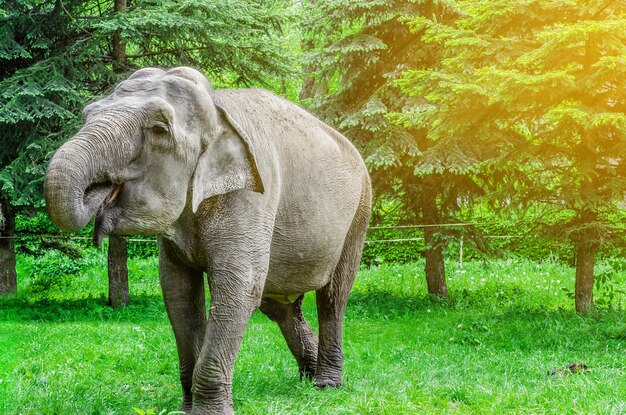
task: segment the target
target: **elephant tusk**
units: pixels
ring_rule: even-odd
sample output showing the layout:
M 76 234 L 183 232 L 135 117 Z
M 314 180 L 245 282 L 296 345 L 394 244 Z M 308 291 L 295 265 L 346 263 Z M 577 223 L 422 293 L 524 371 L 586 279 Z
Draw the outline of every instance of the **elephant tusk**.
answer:
M 110 194 L 105 200 L 103 205 L 106 206 L 114 203 L 117 198 L 123 189 L 124 185 L 124 183 L 122 183 L 118 185 L 114 187 L 114 188 Z

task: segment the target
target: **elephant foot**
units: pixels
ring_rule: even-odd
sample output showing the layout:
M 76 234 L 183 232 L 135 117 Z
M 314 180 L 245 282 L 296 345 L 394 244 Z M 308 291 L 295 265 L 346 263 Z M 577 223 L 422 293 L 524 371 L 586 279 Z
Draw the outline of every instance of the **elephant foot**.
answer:
M 326 388 L 339 388 L 342 384 L 341 375 L 337 376 L 331 376 L 317 375 L 314 380 L 315 382 L 315 386 L 321 389 Z
M 235 415 L 234 410 L 231 408 L 213 409 L 202 409 L 194 407 L 190 414 L 193 415 Z
M 182 403 L 180 407 L 179 411 L 185 413 L 185 415 L 190 415 L 192 411 L 193 403 L 193 398 L 191 393 L 190 388 L 183 388 L 183 396 Z
M 227 410 L 211 410 L 207 411 L 203 410 L 197 410 L 195 409 L 189 414 L 194 415 L 235 415 L 234 410 L 231 408 Z
M 342 382 L 337 380 L 329 379 L 315 379 L 315 386 L 321 389 L 328 388 L 338 388 L 342 386 Z
M 225 400 L 223 401 L 216 400 L 206 401 L 201 401 L 195 398 L 193 405 L 193 407 L 190 413 L 192 415 L 235 415 L 234 410 L 231 403 Z
M 342 373 L 341 364 L 328 364 L 329 360 L 323 360 L 321 364 L 318 363 L 317 369 L 315 377 L 315 385 L 319 388 L 328 388 L 326 387 L 337 388 L 342 385 Z M 340 362 L 342 360 L 337 360 Z

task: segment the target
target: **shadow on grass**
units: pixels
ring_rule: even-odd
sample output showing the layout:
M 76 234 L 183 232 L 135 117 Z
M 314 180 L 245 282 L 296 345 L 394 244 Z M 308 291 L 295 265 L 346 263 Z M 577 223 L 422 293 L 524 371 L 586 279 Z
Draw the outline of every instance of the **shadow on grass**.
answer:
M 549 307 L 534 299 L 523 298 L 529 294 L 516 287 L 505 289 L 501 289 L 497 297 L 488 291 L 476 291 L 460 290 L 451 292 L 449 297 L 443 298 L 435 295 L 408 293 L 401 293 L 383 290 L 358 290 L 351 293 L 348 305 L 348 312 L 354 312 L 359 315 L 378 317 L 383 316 L 391 317 L 427 311 L 444 310 L 454 310 L 461 311 L 465 310 L 469 312 L 491 310 L 498 312 L 508 310 L 543 313 L 547 311 L 569 314 L 574 313 L 573 309 L 566 309 Z
M 90 321 L 99 322 L 105 321 L 126 322 L 153 321 L 163 321 L 167 319 L 162 298 L 158 295 L 136 294 L 131 296 L 131 305 L 121 308 L 111 308 L 105 295 L 71 299 L 64 298 L 60 299 L 48 298 L 30 299 L 22 295 L 13 297 L 0 299 L 0 321 L 9 322 L 27 322 L 34 321 L 57 322 L 86 322 Z
M 346 315 L 347 321 L 370 321 L 379 323 L 397 320 L 394 324 L 410 326 L 410 330 L 441 338 L 436 340 L 447 341 L 451 338 L 465 346 L 488 346 L 522 348 L 553 348 L 576 343 L 576 336 L 590 337 L 597 336 L 609 341 L 624 342 L 626 338 L 626 318 L 622 311 L 606 311 L 585 317 L 577 315 L 573 310 L 559 309 L 545 309 L 539 304 L 532 309 L 521 307 L 517 304 L 502 304 L 493 300 L 475 303 L 461 293 L 454 294 L 448 299 L 425 295 L 419 296 L 408 296 L 386 291 L 356 291 L 351 294 Z M 124 322 L 168 322 L 161 295 L 142 293 L 131 295 L 131 306 L 114 309 L 108 306 L 105 295 L 76 298 L 52 298 L 32 299 L 23 293 L 18 296 L 0 299 L 0 321 L 5 322 Z M 314 313 L 314 304 L 307 303 L 309 311 Z
M 454 297 L 444 298 L 432 295 L 414 295 L 414 296 L 386 291 L 371 291 L 353 291 L 350 296 L 346 312 L 348 317 L 363 318 L 377 320 L 394 318 L 406 316 L 427 311 L 457 309 L 462 306 L 462 302 L 458 299 Z
M 433 344 L 454 343 L 469 349 L 486 348 L 505 350 L 554 350 L 564 348 L 574 351 L 587 348 L 592 344 L 621 347 L 626 339 L 626 315 L 620 310 L 606 310 L 585 316 L 577 315 L 573 309 L 547 309 L 540 304 L 532 308 L 521 307 L 517 304 L 500 303 L 495 301 L 474 303 L 461 293 L 448 299 L 432 296 L 410 297 L 387 292 L 372 292 L 353 292 L 349 302 L 346 317 L 349 321 L 367 320 L 376 323 L 387 322 L 398 327 L 411 337 L 414 332 L 416 336 L 427 337 Z

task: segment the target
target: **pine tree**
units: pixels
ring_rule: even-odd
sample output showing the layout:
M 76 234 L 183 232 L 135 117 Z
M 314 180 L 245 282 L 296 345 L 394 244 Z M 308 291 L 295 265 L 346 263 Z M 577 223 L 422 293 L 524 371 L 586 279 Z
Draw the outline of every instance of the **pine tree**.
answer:
M 440 60 L 441 47 L 437 44 L 426 44 L 421 40 L 425 30 L 412 25 L 413 21 L 422 19 L 446 22 L 456 21 L 459 12 L 455 2 L 443 0 L 423 1 L 394 1 L 337 0 L 329 2 L 321 2 L 310 6 L 309 37 L 317 40 L 317 52 L 309 59 L 320 67 L 316 76 L 329 82 L 329 93 L 311 103 L 313 109 L 328 122 L 340 130 L 360 148 L 365 157 L 378 195 L 394 199 L 406 212 L 406 220 L 413 221 L 417 220 L 429 225 L 455 221 L 454 214 L 463 195 L 470 196 L 479 191 L 472 176 L 481 157 L 474 144 L 453 136 L 435 140 L 422 125 L 411 123 L 402 114 L 412 114 L 429 109 L 428 103 L 421 97 L 406 93 L 398 87 L 398 81 L 404 70 L 430 67 Z M 447 295 L 442 248 L 445 241 L 443 229 L 429 226 L 425 228 L 426 251 L 426 276 L 429 293 L 443 296 Z M 319 33 L 328 33 L 327 37 L 320 37 Z
M 511 205 L 541 204 L 555 213 L 553 226 L 545 229 L 574 244 L 576 259 L 576 311 L 586 313 L 593 309 L 593 269 L 595 253 L 602 243 L 615 236 L 608 219 L 624 200 L 626 189 L 626 99 L 623 92 L 626 86 L 626 5 L 622 2 L 603 0 L 576 1 L 564 0 L 527 0 L 522 2 L 498 1 L 467 1 L 462 4 L 463 17 L 450 25 L 417 17 L 410 23 L 414 31 L 425 30 L 424 38 L 431 46 L 438 45 L 443 51 L 443 59 L 427 68 L 405 72 L 399 83 L 406 94 L 427 98 L 431 108 L 397 116 L 408 124 L 426 126 L 432 139 L 436 141 L 453 136 L 462 137 L 471 144 L 486 139 L 500 155 L 491 165 L 502 179 L 498 184 Z
M 51 49 L 62 49 L 73 55 L 74 61 L 81 66 L 84 59 L 67 50 L 67 43 L 77 36 L 76 30 L 72 27 L 59 2 L 46 4 L 39 2 L 19 1 L 1 4 L 0 25 L 0 122 L 1 139 L 0 152 L 0 203 L 4 209 L 5 225 L 0 235 L 0 292 L 11 293 L 16 291 L 15 257 L 13 236 L 16 212 L 40 208 L 43 204 L 40 189 L 45 171 L 46 155 L 52 151 L 61 131 L 60 125 L 71 121 L 86 99 L 77 84 L 70 81 L 66 75 L 66 71 L 72 71 L 63 59 L 52 56 Z
M 80 110 L 90 100 L 106 93 L 110 87 L 132 70 L 145 66 L 168 66 L 191 65 L 202 70 L 220 86 L 250 85 L 270 86 L 272 77 L 288 77 L 294 62 L 280 35 L 282 25 L 289 19 L 291 3 L 286 0 L 243 0 L 209 1 L 200 0 L 160 1 L 136 0 L 127 5 L 125 13 L 116 13 L 114 0 L 95 1 L 73 0 L 0 0 L 0 200 L 6 225 L 0 233 L 0 292 L 15 292 L 15 255 L 12 243 L 14 218 L 18 212 L 30 212 L 43 208 L 42 185 L 48 158 L 56 147 L 76 130 L 80 122 Z M 125 45 L 125 59 L 120 59 L 121 45 Z

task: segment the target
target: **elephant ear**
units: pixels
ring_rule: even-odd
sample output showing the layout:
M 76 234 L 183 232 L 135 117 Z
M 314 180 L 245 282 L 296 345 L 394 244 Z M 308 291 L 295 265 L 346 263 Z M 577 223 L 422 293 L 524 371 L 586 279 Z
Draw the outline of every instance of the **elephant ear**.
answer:
M 264 186 L 260 175 L 258 171 L 255 153 L 252 141 L 246 132 L 228 114 L 224 109 L 218 106 L 218 111 L 224 128 L 222 133 L 211 141 L 200 155 L 192 181 L 192 209 L 195 213 L 199 206 L 204 200 L 213 196 L 224 194 L 236 190 L 245 189 L 260 193 L 264 193 Z

